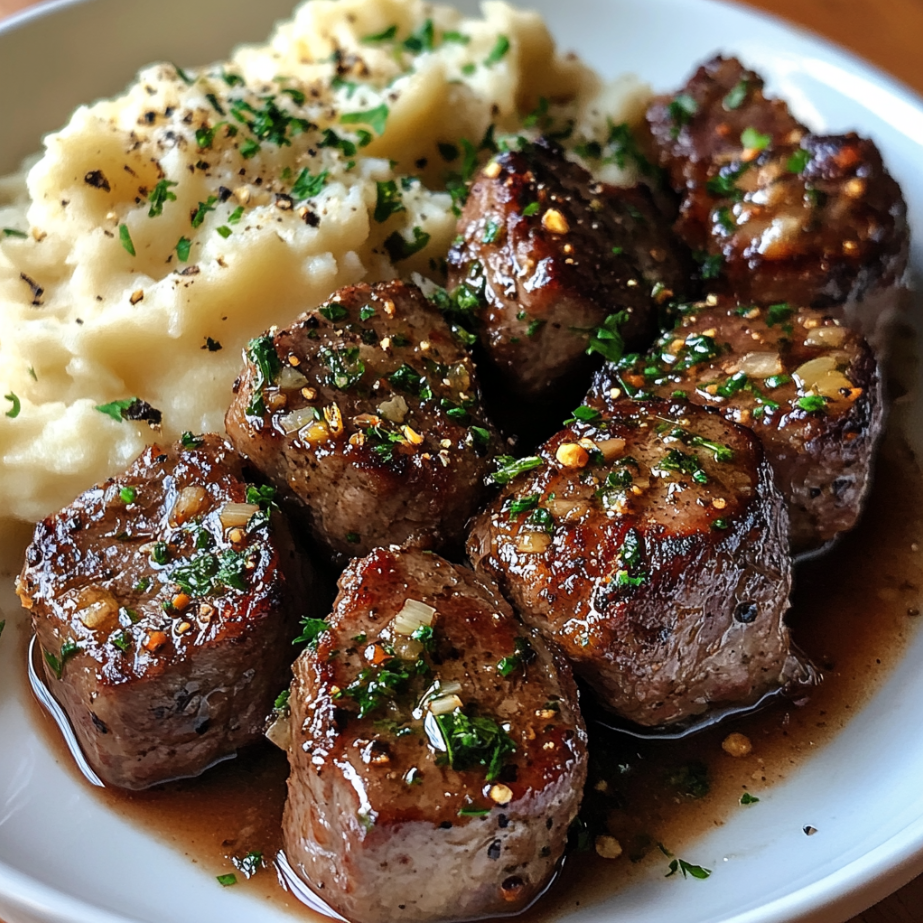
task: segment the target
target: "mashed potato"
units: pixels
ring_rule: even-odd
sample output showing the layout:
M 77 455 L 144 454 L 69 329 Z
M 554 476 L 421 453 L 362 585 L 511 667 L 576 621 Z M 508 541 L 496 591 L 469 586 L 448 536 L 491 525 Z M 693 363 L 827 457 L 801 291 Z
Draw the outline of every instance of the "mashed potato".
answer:
M 149 441 L 174 439 L 183 431 L 220 431 L 245 342 L 273 324 L 283 325 L 345 284 L 420 273 L 440 283 L 464 181 L 498 143 L 515 143 L 519 134 L 554 133 L 605 180 L 631 180 L 611 126 L 638 119 L 649 93 L 630 77 L 607 86 L 574 57 L 559 54 L 539 16 L 487 1 L 481 19 L 467 19 L 451 8 L 410 0 L 310 0 L 279 26 L 267 45 L 241 47 L 228 62 L 193 71 L 162 64 L 146 68 L 122 97 L 79 108 L 64 129 L 45 138 L 44 154 L 24 173 L 0 181 L 0 392 L 0 491 L 5 499 L 0 566 L 17 570 L 25 523 L 52 513 L 90 485 L 127 465 Z M 136 398 L 160 412 L 160 429 L 121 413 Z

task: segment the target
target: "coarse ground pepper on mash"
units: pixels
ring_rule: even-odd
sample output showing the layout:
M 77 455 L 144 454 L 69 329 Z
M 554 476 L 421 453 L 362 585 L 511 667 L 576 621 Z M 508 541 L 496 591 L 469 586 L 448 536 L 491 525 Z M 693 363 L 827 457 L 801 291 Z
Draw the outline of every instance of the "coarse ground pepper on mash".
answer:
M 176 439 L 184 431 L 221 432 L 245 344 L 272 325 L 284 325 L 343 285 L 419 274 L 440 285 L 466 179 L 499 147 L 544 133 L 557 138 L 598 177 L 614 183 L 635 181 L 626 126 L 639 121 L 651 93 L 631 76 L 606 84 L 575 57 L 558 53 L 540 15 L 485 1 L 480 19 L 416 0 L 309 0 L 262 45 L 241 47 L 228 62 L 194 70 L 164 63 L 146 68 L 123 96 L 78 108 L 65 128 L 46 137 L 43 154 L 26 171 L 0 180 L 0 395 L 6 395 L 0 416 L 0 568 L 15 571 L 32 522 L 49 514 L 95 483 L 124 468 L 149 442 Z

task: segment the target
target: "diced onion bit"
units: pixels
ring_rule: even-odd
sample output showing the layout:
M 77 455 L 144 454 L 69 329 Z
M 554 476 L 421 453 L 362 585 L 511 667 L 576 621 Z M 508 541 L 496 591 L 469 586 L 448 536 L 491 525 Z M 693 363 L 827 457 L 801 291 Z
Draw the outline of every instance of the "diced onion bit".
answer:
M 200 486 L 187 486 L 180 491 L 173 506 L 170 518 L 173 524 L 180 525 L 207 511 L 209 503 L 209 495 L 206 489 Z
M 393 644 L 394 655 L 400 659 L 408 661 L 416 661 L 424 650 L 424 646 L 421 642 L 410 637 L 399 634 L 395 637 Z
M 332 404 L 324 408 L 324 417 L 329 427 L 330 432 L 336 436 L 343 432 L 343 420 L 341 411 L 337 404 Z
M 288 435 L 301 429 L 318 419 L 318 411 L 313 407 L 309 406 L 294 411 L 278 418 L 277 423 L 285 434 Z
M 513 791 L 506 785 L 497 783 L 491 786 L 488 794 L 493 801 L 499 805 L 506 805 L 513 799 Z
M 748 756 L 752 751 L 752 745 L 751 741 L 746 735 L 736 732 L 728 735 L 722 742 L 722 749 L 731 756 L 737 758 Z
M 270 723 L 265 732 L 266 738 L 275 745 L 284 751 L 288 751 L 291 743 L 291 727 L 288 714 L 281 713 Z
M 80 608 L 77 615 L 81 622 L 88 628 L 93 629 L 100 628 L 119 616 L 119 603 L 110 592 L 97 587 L 88 587 L 80 596 Z
M 804 342 L 806 346 L 817 347 L 827 347 L 840 348 L 844 343 L 848 333 L 845 327 L 834 326 L 828 327 L 819 327 L 812 330 L 807 334 Z
M 308 385 L 308 379 L 299 371 L 291 365 L 284 365 L 276 376 L 275 383 L 280 390 L 287 391 L 298 390 Z
M 595 840 L 595 849 L 598 855 L 603 858 L 612 859 L 618 858 L 622 853 L 622 848 L 620 843 L 616 838 L 609 835 L 598 835 Z
M 820 356 L 801 365 L 793 372 L 793 376 L 799 385 L 807 390 L 811 390 L 819 379 L 828 372 L 836 369 L 836 360 L 831 356 Z
M 621 456 L 625 448 L 626 442 L 624 438 L 616 437 L 598 441 L 596 446 L 607 462 L 611 461 Z
M 440 715 L 450 713 L 463 707 L 463 701 L 456 695 L 451 695 L 441 695 L 431 700 L 428 706 L 430 712 L 434 715 Z
M 236 502 L 228 502 L 222 509 L 219 514 L 219 519 L 224 530 L 246 526 L 252 516 L 260 510 L 259 505 Z
M 406 418 L 409 411 L 408 405 L 405 399 L 400 395 L 394 395 L 391 399 L 379 405 L 378 411 L 383 418 L 397 424 L 402 424 Z
M 432 626 L 436 613 L 436 609 L 420 601 L 412 599 L 406 599 L 402 608 L 395 616 L 392 623 L 393 630 L 397 635 L 411 636 L 418 628 Z
M 738 363 L 738 369 L 749 377 L 759 379 L 764 379 L 776 375 L 782 374 L 784 370 L 779 354 L 774 352 L 750 352 L 741 357 Z
M 546 533 L 542 532 L 528 532 L 520 535 L 517 542 L 516 549 L 518 552 L 526 554 L 535 554 L 542 553 L 548 549 L 552 542 L 552 537 Z

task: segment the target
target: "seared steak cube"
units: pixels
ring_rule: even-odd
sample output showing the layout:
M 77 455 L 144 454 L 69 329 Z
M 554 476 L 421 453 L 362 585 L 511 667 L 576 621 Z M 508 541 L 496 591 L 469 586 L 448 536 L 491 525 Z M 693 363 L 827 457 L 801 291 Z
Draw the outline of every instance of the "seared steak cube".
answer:
M 700 715 L 713 706 L 751 704 L 768 691 L 810 677 L 810 671 L 792 651 L 784 621 L 791 580 L 785 507 L 758 441 L 751 432 L 687 401 L 592 401 L 577 410 L 574 421 L 542 446 L 537 455 L 497 472 L 500 481 L 519 471 L 475 522 L 467 548 L 477 570 L 493 577 L 524 619 L 560 646 L 607 707 L 643 726 L 663 725 Z
M 680 391 L 696 403 L 716 408 L 728 419 L 752 429 L 762 443 L 789 510 L 792 548 L 798 552 L 819 547 L 855 524 L 870 484 L 872 458 L 885 421 L 881 377 L 873 352 L 862 337 L 844 325 L 841 311 L 798 308 L 782 303 L 763 308 L 711 297 L 708 301 L 686 306 L 676 328 L 663 336 L 645 357 L 629 357 L 598 372 L 591 393 L 607 401 L 624 397 L 671 397 Z
M 572 676 L 566 661 L 519 621 L 490 583 L 432 553 L 382 548 L 346 568 L 328 627 L 296 661 L 290 699 L 289 794 L 284 817 L 284 849 L 291 865 L 333 908 L 355 923 L 378 923 L 469 919 L 521 910 L 542 892 L 563 852 L 568 827 L 577 813 L 586 772 L 586 740 Z
M 415 286 L 394 282 L 347 287 L 285 329 L 272 331 L 252 342 L 226 423 L 232 442 L 280 491 L 300 501 L 314 537 L 340 559 L 365 554 L 378 545 L 411 541 L 424 547 L 442 547 L 460 539 L 466 521 L 478 506 L 482 481 L 499 446 L 498 436 L 483 414 L 473 362 L 444 319 Z
M 469 299 L 479 301 L 476 316 L 481 343 L 510 386 L 522 396 L 541 397 L 593 366 L 585 353 L 594 331 L 621 312 L 620 335 L 635 347 L 649 342 L 657 328 L 657 304 L 685 290 L 685 264 L 677 254 L 679 246 L 645 186 L 623 189 L 595 182 L 585 169 L 566 159 L 560 147 L 542 141 L 497 155 L 478 173 L 458 224 L 459 239 L 449 253 L 449 287 L 462 287 Z
M 301 560 L 296 554 L 283 519 L 270 511 L 271 492 L 246 483 L 237 453 L 219 436 L 186 437 L 185 444 L 149 447 L 125 472 L 83 493 L 70 506 L 38 523 L 17 588 L 43 651 L 46 682 L 67 713 L 90 765 L 106 783 L 135 790 L 174 778 L 199 774 L 214 762 L 259 739 L 276 694 L 287 684 L 298 617 L 306 605 Z

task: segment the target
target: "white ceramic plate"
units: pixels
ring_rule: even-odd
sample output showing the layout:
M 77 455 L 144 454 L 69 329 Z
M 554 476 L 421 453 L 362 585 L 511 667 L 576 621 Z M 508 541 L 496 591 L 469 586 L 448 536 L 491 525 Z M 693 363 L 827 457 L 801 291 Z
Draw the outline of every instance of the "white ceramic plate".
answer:
M 567 923 L 597 923 L 608 919 L 657 923 L 841 923 L 923 871 L 923 745 L 918 704 L 923 698 L 923 633 L 918 633 L 901 663 L 873 699 L 835 739 L 785 783 L 761 795 L 760 811 L 739 812 L 695 846 L 695 860 L 715 870 L 707 881 L 664 880 L 659 870 L 603 903 L 583 907 L 570 916 Z M 69 768 L 57 763 L 28 721 L 16 633 L 27 630 L 5 579 L 0 592 L 8 623 L 0 648 L 0 915 L 9 923 L 281 923 L 292 918 L 246 895 L 217 887 L 214 878 L 181 854 L 101 807 Z M 573 48 L 606 76 L 634 70 L 658 88 L 678 87 L 696 63 L 718 50 L 735 53 L 767 77 L 770 90 L 790 100 L 797 114 L 816 129 L 857 129 L 878 141 L 890 169 L 904 189 L 917 237 L 913 265 L 923 268 L 923 102 L 862 62 L 815 38 L 745 9 L 697 0 L 535 0 L 563 48 Z M 119 91 L 146 62 L 167 59 L 188 66 L 221 58 L 239 41 L 263 41 L 275 19 L 288 14 L 289 0 L 148 0 L 94 0 L 56 3 L 0 27 L 0 174 L 14 170 L 22 156 L 38 149 L 41 133 L 59 127 L 77 104 Z M 909 436 L 917 447 L 923 440 L 921 414 L 912 413 Z M 809 822 L 821 832 L 809 838 L 801 830 Z

